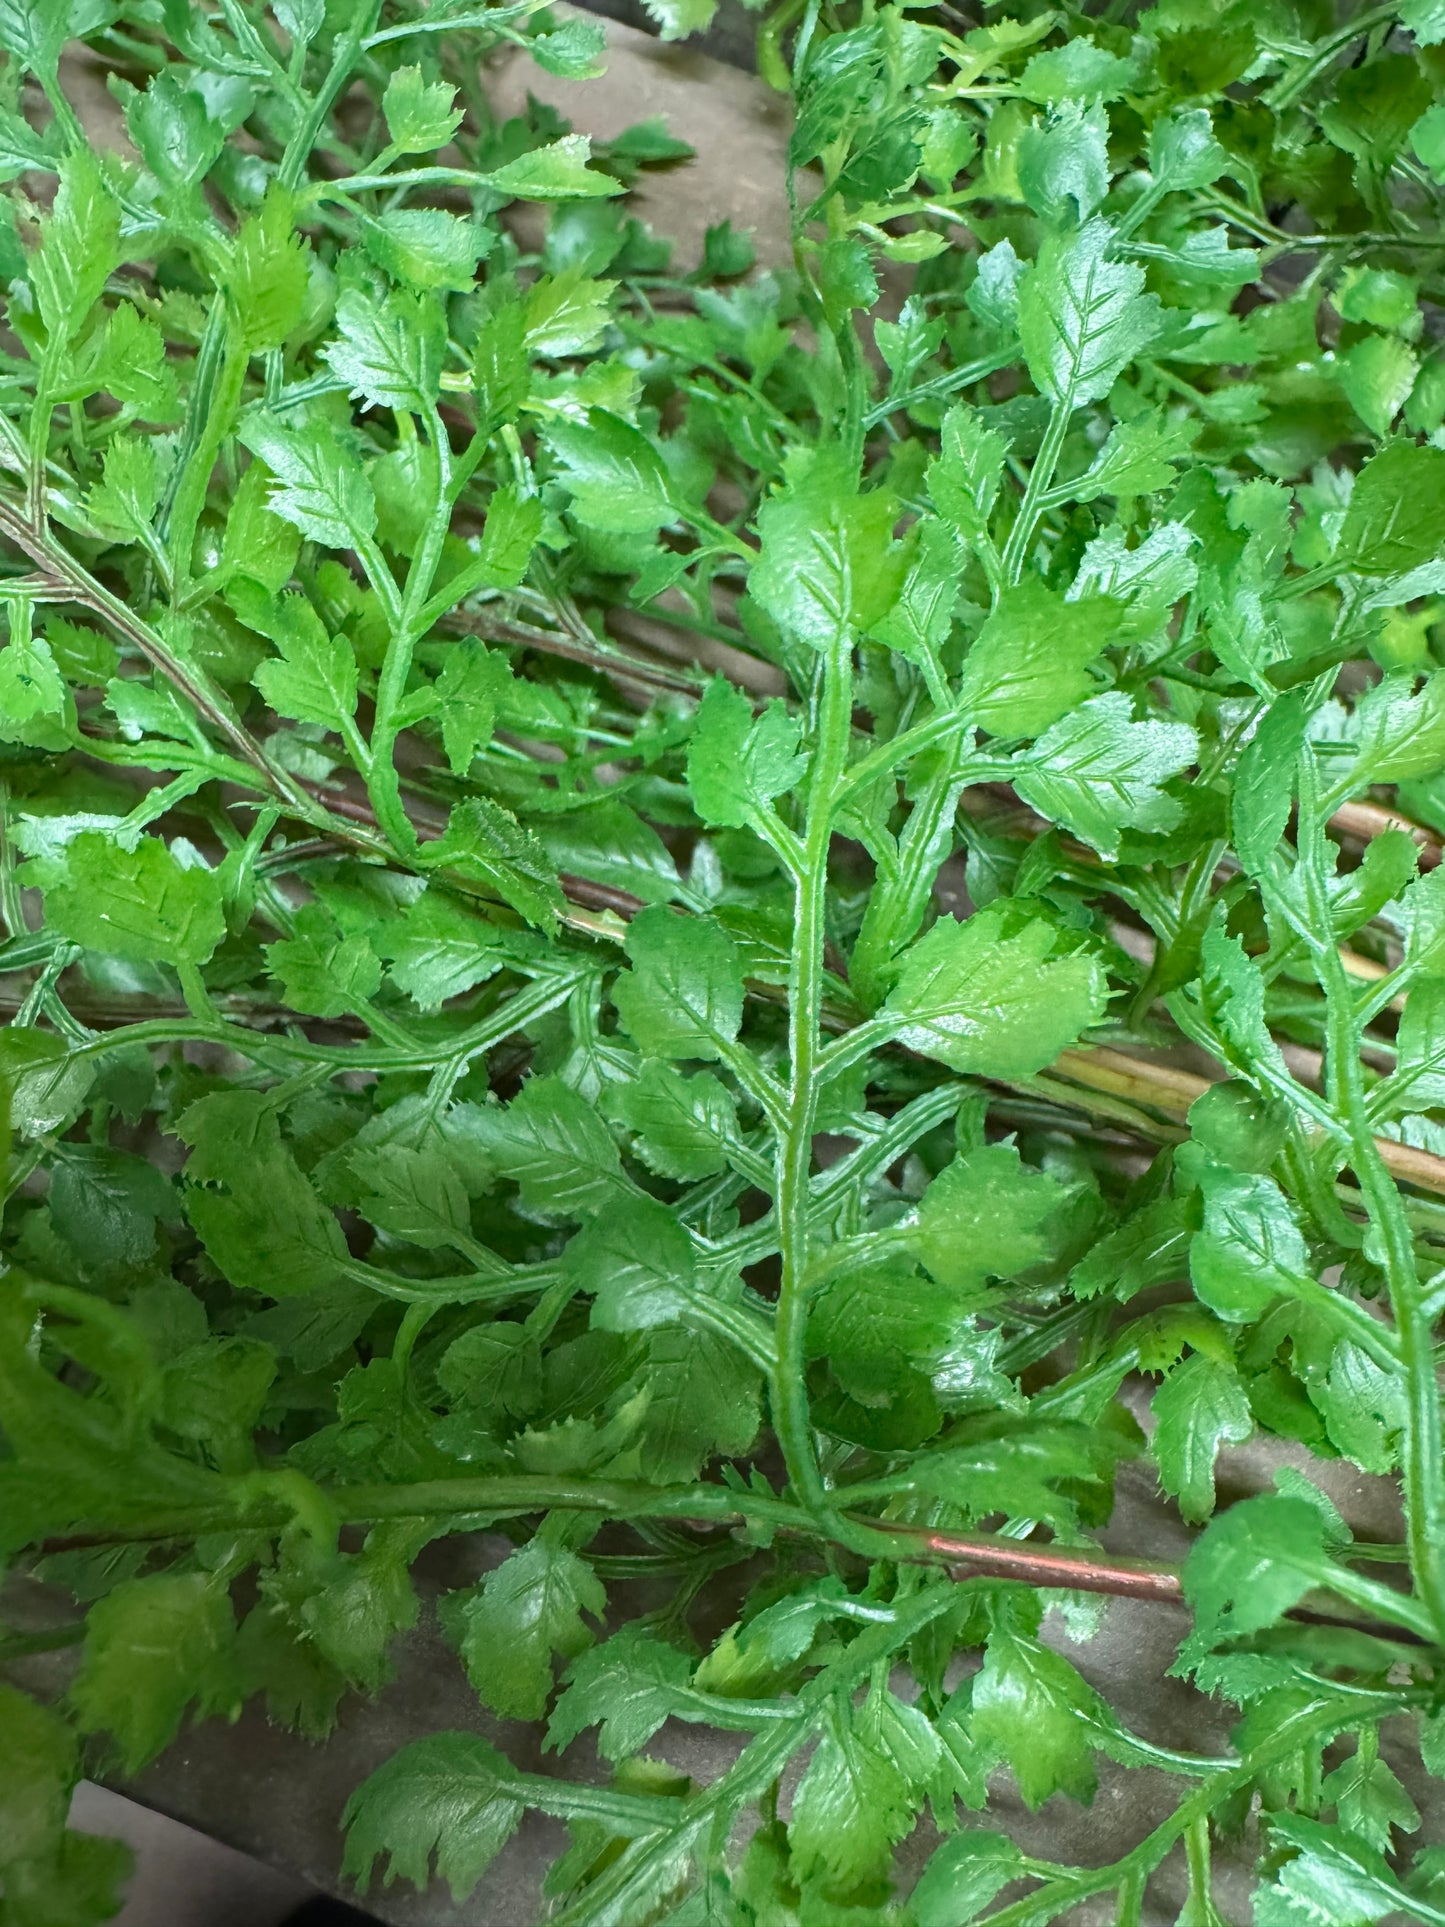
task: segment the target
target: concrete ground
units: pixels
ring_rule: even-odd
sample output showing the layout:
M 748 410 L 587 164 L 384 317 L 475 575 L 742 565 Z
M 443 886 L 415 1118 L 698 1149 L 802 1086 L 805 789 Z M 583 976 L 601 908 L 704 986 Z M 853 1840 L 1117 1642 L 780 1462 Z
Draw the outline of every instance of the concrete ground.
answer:
M 201 1832 L 89 1781 L 76 1788 L 69 1824 L 81 1831 L 125 1839 L 136 1859 L 125 1906 L 112 1927 L 279 1927 L 315 1890 L 297 1877 L 277 1871 Z

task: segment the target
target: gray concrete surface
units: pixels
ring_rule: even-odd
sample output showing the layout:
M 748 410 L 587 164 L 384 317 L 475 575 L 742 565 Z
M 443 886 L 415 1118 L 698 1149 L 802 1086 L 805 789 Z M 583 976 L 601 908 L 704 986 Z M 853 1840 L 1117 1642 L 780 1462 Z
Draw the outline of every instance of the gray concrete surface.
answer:
M 103 1786 L 84 1781 L 75 1791 L 69 1823 L 79 1831 L 125 1839 L 135 1857 L 135 1870 L 122 1912 L 114 1918 L 112 1927 L 277 1927 L 315 1891 L 307 1883 Z

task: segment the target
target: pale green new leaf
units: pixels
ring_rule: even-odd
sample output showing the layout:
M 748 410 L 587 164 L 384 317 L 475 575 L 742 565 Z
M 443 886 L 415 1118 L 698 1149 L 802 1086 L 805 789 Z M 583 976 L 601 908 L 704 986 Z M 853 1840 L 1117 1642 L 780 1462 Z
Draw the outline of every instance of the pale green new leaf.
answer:
M 1058 1790 L 1084 1802 L 1091 1798 L 1097 1781 L 1089 1723 L 1100 1718 L 1104 1710 L 1096 1693 L 1065 1658 L 1033 1639 L 998 1631 L 989 1637 L 985 1664 L 974 1685 L 970 1725 L 975 1742 L 992 1750 L 1011 1767 L 1026 1805 L 1035 1809 Z
M 1151 1401 L 1156 1425 L 1151 1443 L 1162 1486 L 1177 1498 L 1183 1518 L 1195 1524 L 1211 1516 L 1215 1503 L 1214 1467 L 1220 1446 L 1241 1444 L 1250 1438 L 1255 1427 L 1246 1393 L 1234 1371 L 1202 1353 L 1195 1353 L 1171 1371 Z
M 1053 725 L 1025 757 L 1016 759 L 1015 785 L 1022 797 L 1045 815 L 1066 825 L 1107 859 L 1117 856 L 1121 831 L 1170 829 L 1181 816 L 1181 805 L 1160 786 L 1183 772 L 1198 754 L 1198 737 L 1189 725 L 1152 719 L 1134 721 L 1130 700 L 1119 691 L 1095 697 Z
M 1102 970 L 1094 957 L 1081 949 L 1059 955 L 1058 932 L 1045 920 L 999 902 L 961 924 L 945 916 L 904 954 L 898 980 L 880 1016 L 901 1042 L 962 1072 L 1005 1077 L 1029 1075 L 1046 1065 L 1102 1015 L 1106 993 Z
M 328 547 L 345 548 L 373 534 L 377 512 L 372 489 L 362 466 L 346 454 L 329 424 L 318 420 L 293 428 L 261 408 L 246 414 L 238 432 L 243 444 L 264 461 L 278 484 L 270 499 L 272 509 L 306 535 Z
M 437 398 L 446 343 L 444 314 L 435 294 L 408 295 L 398 289 L 381 302 L 347 289 L 338 300 L 336 315 L 339 336 L 324 349 L 325 360 L 341 381 L 371 406 L 382 406 L 425 414 Z
M 1073 232 L 1046 237 L 1034 266 L 1024 274 L 1020 287 L 1019 330 L 1029 370 L 1038 388 L 1062 409 L 1073 410 L 1105 396 L 1122 370 L 1152 342 L 1162 324 L 1158 297 L 1144 291 L 1144 273 L 1137 265 L 1110 258 L 1116 232 L 1108 221 L 1097 217 Z
M 444 1608 L 473 1687 L 484 1704 L 507 1717 L 536 1720 L 543 1716 L 552 1689 L 554 1656 L 571 1659 L 593 1642 L 582 1615 L 599 1616 L 606 1607 L 606 1592 L 589 1565 L 575 1553 L 540 1535 L 505 1560 L 475 1589 L 448 1597 Z
M 592 145 L 586 136 L 573 134 L 532 150 L 490 172 L 486 177 L 489 187 L 506 197 L 545 201 L 610 197 L 624 192 L 621 182 L 589 166 Z

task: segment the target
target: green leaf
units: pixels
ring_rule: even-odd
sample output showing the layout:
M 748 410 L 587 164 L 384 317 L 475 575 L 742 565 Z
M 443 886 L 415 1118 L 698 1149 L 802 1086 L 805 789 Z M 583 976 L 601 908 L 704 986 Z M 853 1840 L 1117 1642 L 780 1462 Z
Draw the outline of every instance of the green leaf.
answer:
M 1230 155 L 1214 137 L 1210 113 L 1206 107 L 1175 108 L 1156 119 L 1150 128 L 1148 153 L 1150 170 L 1158 189 L 1175 192 L 1207 187 L 1230 169 Z
M 70 1688 L 69 1700 L 81 1733 L 108 1732 L 116 1747 L 123 1772 L 134 1774 L 174 1740 L 189 1707 L 197 1718 L 238 1711 L 240 1700 L 234 1665 L 235 1621 L 227 1591 L 210 1573 L 165 1573 L 125 1581 L 90 1608 L 80 1670 Z
M 1358 416 L 1377 437 L 1385 437 L 1413 389 L 1420 365 L 1412 349 L 1397 337 L 1371 334 L 1350 345 L 1337 359 L 1337 376 L 1345 395 Z
M 352 648 L 344 636 L 331 636 L 304 596 L 289 594 L 277 599 L 268 632 L 281 651 L 281 659 L 261 662 L 251 679 L 268 703 L 282 715 L 337 731 L 354 715 L 358 693 L 357 668 Z
M 1204 933 L 1201 948 L 1200 1003 L 1220 1037 L 1224 1056 L 1246 1075 L 1253 1074 L 1258 1063 L 1265 1063 L 1281 1073 L 1285 1071 L 1284 1061 L 1266 1025 L 1264 1010 L 1265 986 L 1259 966 L 1245 952 L 1240 938 L 1227 936 L 1222 916 L 1216 916 Z
M 102 174 L 98 160 L 88 147 L 75 147 L 58 166 L 59 184 L 50 215 L 40 223 L 40 245 L 29 261 L 29 274 L 39 314 L 49 335 L 62 343 L 74 337 L 121 259 L 120 206 Z
M 565 1750 L 590 1726 L 598 1726 L 597 1748 L 604 1758 L 616 1761 L 639 1753 L 666 1719 L 685 1704 L 691 1667 L 686 1655 L 635 1621 L 604 1642 L 583 1652 L 567 1669 L 565 1690 L 559 1695 L 546 1731 L 549 1750 Z
M 1010 242 L 1005 238 L 980 255 L 976 274 L 964 296 L 970 311 L 987 329 L 999 334 L 1016 334 L 1018 322 L 1018 290 L 1024 267 Z M 961 404 L 950 416 L 958 413 L 972 418 L 978 412 Z M 943 440 L 945 456 L 948 450 L 948 427 L 949 417 L 945 417 Z
M 1195 1524 L 1211 1516 L 1215 1503 L 1214 1467 L 1221 1445 L 1245 1443 L 1253 1434 L 1254 1423 L 1247 1395 L 1234 1370 L 1196 1352 L 1170 1372 L 1151 1402 L 1156 1425 L 1151 1444 L 1162 1487 L 1177 1498 L 1183 1518 Z
M 11 1685 L 0 1683 L 0 1731 L 4 1742 L 0 1752 L 0 1872 L 13 1863 L 53 1856 L 60 1847 L 72 1791 L 80 1770 L 76 1737 L 63 1719 Z
M 998 1892 L 1028 1870 L 1023 1851 L 1005 1835 L 971 1828 L 946 1839 L 929 1860 L 909 1899 L 909 1912 L 917 1927 L 969 1927 Z
M 475 585 L 507 590 L 521 585 L 543 526 L 544 512 L 540 498 L 521 494 L 514 485 L 505 484 L 495 490 L 489 501 L 478 554 Z
M 876 640 L 924 667 L 949 643 L 965 553 L 956 532 L 942 520 L 924 517 L 914 528 L 909 565 L 897 601 L 876 627 Z
M 125 1905 L 125 1886 L 133 1869 L 133 1852 L 123 1841 L 67 1830 L 54 1854 L 35 1861 L 16 1861 L 7 1869 L 5 1893 L 8 1920 L 18 1927 L 82 1927 L 114 1917 Z
M 229 1092 L 202 1099 L 184 1112 L 175 1129 L 193 1148 L 186 1167 L 185 1212 L 217 1266 L 236 1286 L 279 1298 L 323 1288 L 334 1281 L 348 1253 L 336 1218 L 323 1206 L 282 1142 L 275 1116 L 258 1093 Z
M 529 352 L 555 358 L 586 353 L 598 347 L 610 320 L 617 283 L 588 276 L 578 263 L 557 274 L 542 274 L 529 286 L 521 313 L 526 347 Z
M 1372 782 L 1397 781 L 1433 773 L 1445 762 L 1445 671 L 1430 675 L 1417 691 L 1409 674 L 1387 676 L 1366 691 L 1356 706 L 1354 718 L 1357 747 L 1356 765 L 1351 772 L 1352 788 Z
M 443 82 L 427 82 L 419 65 L 397 68 L 390 76 L 382 96 L 382 108 L 392 147 L 400 154 L 425 153 L 446 146 L 463 119 L 463 110 L 454 107 L 456 88 Z
M 479 412 L 481 434 L 485 437 L 515 417 L 528 396 L 533 376 L 529 360 L 526 311 L 513 286 L 500 281 L 489 305 L 480 316 L 472 351 L 471 374 Z
M 1397 1115 L 1405 1111 L 1433 1108 L 1445 1101 L 1445 979 L 1430 976 L 1418 980 L 1409 991 L 1398 1029 L 1396 1069 L 1374 1100 L 1377 1108 Z
M 10 741 L 25 740 L 25 727 L 39 718 L 61 718 L 65 715 L 66 688 L 49 642 L 12 628 L 11 636 L 0 654 L 0 736 Z
M 1107 1715 L 1096 1693 L 1065 1658 L 1035 1640 L 999 1629 L 989 1636 L 984 1667 L 975 1680 L 969 1724 L 976 1743 L 990 1749 L 1012 1769 L 1025 1804 L 1034 1810 L 1057 1791 L 1087 1803 L 1097 1785 L 1089 1725 Z
M 1052 1177 L 1023 1164 L 1013 1144 L 995 1144 L 978 1148 L 954 1159 L 929 1185 L 918 1208 L 918 1226 L 914 1241 L 920 1260 L 939 1283 L 970 1293 L 990 1277 L 1011 1278 L 1051 1257 L 1055 1245 L 1046 1228 L 1067 1201 L 1070 1193 Z
M 585 526 L 607 532 L 650 535 L 676 519 L 673 479 L 656 448 L 636 427 L 605 410 L 592 407 L 582 421 L 559 420 L 548 426 L 548 441 L 561 466 L 561 479 L 571 495 L 573 512 Z
M 1365 1927 L 1400 1909 L 1406 1898 L 1383 1856 L 1364 1841 L 1296 1814 L 1281 1813 L 1271 1816 L 1271 1834 L 1298 1852 L 1281 1867 L 1273 1885 L 1257 1892 L 1257 1915 L 1263 1927 L 1313 1927 L 1326 1919 L 1334 1927 Z
M 387 1860 L 387 1883 L 401 1877 L 422 1890 L 430 1884 L 434 1865 L 437 1879 L 446 1881 L 458 1906 L 471 1894 L 520 1821 L 524 1805 L 511 1789 L 515 1776 L 509 1761 L 476 1734 L 434 1733 L 399 1750 L 350 1795 L 343 1814 L 346 1842 L 342 1871 L 366 1891 L 378 1860 Z
M 944 328 L 940 318 L 930 318 L 922 301 L 914 294 L 904 303 L 897 322 L 875 321 L 874 330 L 877 347 L 891 373 L 890 395 L 906 391 L 914 374 L 937 350 L 943 338 Z
M 44 76 L 54 77 L 61 49 L 72 35 L 94 25 L 83 18 L 90 11 L 83 0 L 5 0 L 0 9 L 0 45 L 18 61 Z M 100 24 L 109 16 L 110 9 L 103 6 L 94 24 Z
M 691 1240 L 675 1213 L 657 1201 L 641 1195 L 629 1199 L 625 1210 L 600 1211 L 567 1246 L 564 1262 L 568 1277 L 594 1300 L 592 1324 L 603 1331 L 633 1332 L 676 1323 L 690 1311 L 697 1284 L 696 1260 Z
M 1072 37 L 1063 45 L 1034 55 L 1025 67 L 1019 86 L 1026 99 L 1051 105 L 1074 100 L 1092 101 L 1116 99 L 1126 91 L 1136 74 L 1133 62 L 1097 45 L 1091 35 L 1083 34 Z
M 699 816 L 711 826 L 743 827 L 756 813 L 765 812 L 774 798 L 795 788 L 807 767 L 806 758 L 799 754 L 800 729 L 781 701 L 770 701 L 756 717 L 748 698 L 719 676 L 710 683 L 699 706 L 688 748 L 686 771 L 687 786 Z
M 26 873 L 44 892 L 48 925 L 60 935 L 89 949 L 142 962 L 201 964 L 209 957 L 225 935 L 221 887 L 216 873 L 196 865 L 184 867 L 158 837 L 144 836 L 129 851 L 98 832 L 86 831 L 75 837 L 60 856 L 35 860 Z
M 52 1168 L 50 1202 L 52 1222 L 83 1264 L 99 1270 L 142 1265 L 156 1250 L 156 1221 L 179 1218 L 179 1199 L 164 1175 L 151 1164 L 136 1155 L 101 1145 L 69 1145 Z
M 1144 292 L 1144 273 L 1138 266 L 1110 258 L 1116 232 L 1108 221 L 1094 218 L 1072 233 L 1048 236 L 1020 285 L 1019 332 L 1031 375 L 1038 389 L 1063 410 L 1074 410 L 1105 396 L 1122 370 L 1154 340 L 1162 323 L 1158 297 Z
M 547 72 L 569 79 L 597 78 L 605 71 L 606 35 L 600 23 L 571 17 L 545 32 L 535 32 L 528 37 L 528 49 L 534 61 Z
M 269 499 L 272 510 L 312 539 L 332 548 L 345 548 L 372 535 L 376 522 L 375 500 L 363 467 L 346 456 L 332 427 L 318 420 L 294 429 L 263 409 L 253 409 L 244 416 L 237 434 L 245 446 L 264 461 L 278 485 Z
M 1018 140 L 1016 162 L 1022 198 L 1045 222 L 1054 227 L 1076 227 L 1094 213 L 1108 193 L 1110 178 L 1107 150 L 1108 118 L 1100 106 L 1085 107 L 1078 98 L 1062 98 L 1044 121 L 1025 126 Z
M 91 520 L 105 533 L 134 540 L 149 531 L 161 494 L 161 476 L 155 447 L 149 440 L 124 438 L 112 442 L 105 453 L 101 480 L 92 486 L 86 497 L 86 508 Z
M 650 1394 L 639 1447 L 643 1476 L 662 1485 L 696 1480 L 702 1466 L 713 1457 L 734 1458 L 746 1453 L 759 1433 L 761 1375 L 733 1344 L 713 1332 L 669 1325 L 651 1330 L 647 1343 L 647 1378 Z
M 394 289 L 382 303 L 349 288 L 342 293 L 335 309 L 339 338 L 327 344 L 324 357 L 337 377 L 368 404 L 425 414 L 437 399 L 446 345 L 445 317 L 436 293 L 409 294 Z
M 1073 488 L 1079 499 L 1089 501 L 1105 495 L 1124 497 L 1164 490 L 1176 480 L 1175 465 L 1186 458 L 1197 431 L 1192 423 L 1172 421 L 1157 414 L 1144 414 L 1116 424 L 1098 457 Z M 1122 550 L 1122 530 L 1109 530 L 1103 539 L 1114 537 Z M 1140 546 L 1146 550 L 1153 536 Z
M 424 861 L 431 867 L 449 870 L 479 887 L 483 894 L 501 898 L 530 923 L 545 930 L 551 930 L 564 901 L 556 873 L 537 839 L 508 811 L 485 795 L 473 795 L 453 808 L 444 835 L 424 847 Z
M 233 579 L 228 596 L 233 602 L 238 587 L 252 580 L 274 597 L 291 579 L 299 553 L 302 536 L 297 528 L 273 512 L 267 505 L 272 477 L 261 461 L 252 461 L 242 475 L 228 517 L 222 545 L 222 566 L 241 580 L 239 586 Z
M 294 1010 L 322 1018 L 337 1018 L 362 1006 L 378 991 L 383 966 L 364 934 L 349 936 L 336 930 L 324 916 L 309 905 L 297 920 L 295 935 L 264 947 L 268 971 L 281 983 L 285 1003 Z
M 1199 1167 L 1199 1180 L 1204 1199 L 1204 1222 L 1190 1245 L 1189 1268 L 1196 1293 L 1209 1308 L 1230 1322 L 1245 1322 L 1265 1312 L 1280 1293 L 1290 1292 L 1294 1279 L 1309 1272 L 1307 1249 L 1288 1203 L 1278 1186 L 1267 1176 L 1237 1173 L 1204 1161 Z
M 1080 1485 L 1097 1487 L 1096 1501 L 1107 1512 L 1117 1458 L 1128 1451 L 1127 1445 L 1077 1423 L 1048 1425 L 1023 1419 L 1007 1432 L 995 1425 L 998 1437 L 983 1436 L 977 1443 L 946 1446 L 914 1462 L 918 1484 L 979 1520 L 999 1512 L 1014 1520 L 1043 1520 L 1065 1535 L 1078 1531 L 1080 1512 L 1077 1494 Z
M 1342 566 L 1369 575 L 1401 575 L 1436 557 L 1440 547 L 1440 520 L 1445 511 L 1445 451 L 1400 440 L 1369 459 L 1356 478 L 1335 550 Z
M 1048 1064 L 1103 1014 L 1106 991 L 1097 959 L 1082 950 L 1058 955 L 1059 933 L 1046 921 L 1006 903 L 994 903 L 962 924 L 945 916 L 904 954 L 898 980 L 880 1016 L 902 1043 L 961 1072 L 1006 1078 L 1031 1075 Z
M 616 980 L 611 993 L 623 1025 L 646 1054 L 663 1057 L 711 1059 L 726 1055 L 726 1046 L 738 1036 L 743 1010 L 743 977 L 736 948 L 721 926 L 712 919 L 682 917 L 660 904 L 640 912 L 629 927 L 625 948 L 634 968 Z
M 509 198 L 561 201 L 615 196 L 624 192 L 623 183 L 590 167 L 591 143 L 585 135 L 567 135 L 549 144 L 530 150 L 484 176 L 492 190 Z
M 1003 591 L 968 652 L 959 686 L 959 704 L 971 722 L 993 734 L 1008 737 L 1037 736 L 1096 690 L 1098 684 L 1087 671 L 1114 635 L 1119 619 L 1119 606 L 1107 596 L 1090 595 L 1066 604 L 1064 597 L 1034 577 Z
M 1242 753 L 1231 796 L 1231 825 L 1239 858 L 1252 876 L 1266 872 L 1286 826 L 1292 805 L 1298 759 L 1303 746 L 1308 722 L 1308 708 L 1300 692 L 1288 692 L 1268 710 Z
M 1352 1756 L 1333 1770 L 1321 1784 L 1323 1802 L 1336 1805 L 1339 1825 L 1380 1853 L 1389 1853 L 1394 1849 L 1393 1831 L 1416 1832 L 1422 1819 L 1414 1802 L 1388 1763 L 1361 1742 Z
M 303 239 L 294 230 L 294 207 L 290 195 L 274 184 L 267 192 L 259 210 L 243 221 L 237 232 L 231 256 L 227 291 L 238 317 L 244 346 L 251 352 L 279 347 L 300 323 L 306 306 L 309 283 L 309 258 Z
M 508 1107 L 484 1110 L 479 1120 L 479 1138 L 499 1173 L 518 1182 L 524 1208 L 550 1222 L 578 1220 L 617 1204 L 627 1195 L 617 1148 L 595 1109 L 557 1078 L 533 1076 Z
M 1152 719 L 1134 721 L 1130 699 L 1118 691 L 1093 698 L 1053 725 L 1024 757 L 1016 758 L 1015 788 L 1039 812 L 1066 825 L 1107 859 L 1117 857 L 1122 829 L 1164 830 L 1179 822 L 1183 806 L 1159 787 L 1182 772 L 1198 755 L 1198 737 L 1189 725 Z
M 582 1615 L 600 1616 L 606 1607 L 606 1591 L 589 1565 L 577 1555 L 540 1535 L 505 1560 L 474 1589 L 449 1595 L 443 1607 L 472 1686 L 484 1704 L 506 1717 L 535 1720 L 543 1717 L 552 1690 L 554 1657 L 572 1659 L 593 1641 Z
M 1008 446 L 1007 437 L 985 424 L 978 410 L 958 403 L 945 416 L 941 432 L 941 451 L 927 469 L 927 486 L 932 503 L 971 547 L 977 549 L 988 535 L 991 515 L 999 493 Z M 981 263 L 980 278 L 985 274 Z
M 142 318 L 130 303 L 121 303 L 111 310 L 102 334 L 92 336 L 77 366 L 75 385 L 84 395 L 99 390 L 111 394 L 122 407 L 155 424 L 175 421 L 180 411 L 174 372 L 166 359 L 164 337 L 153 323 Z
M 1404 0 L 1400 12 L 1401 22 L 1422 47 L 1437 44 L 1445 37 L 1445 18 L 1437 0 Z
M 474 283 L 478 259 L 488 251 L 494 236 L 477 222 L 432 208 L 394 208 L 374 218 L 365 217 L 360 233 L 368 252 L 392 278 L 416 290 L 467 291 Z
M 1184 1588 L 1194 1612 L 1198 1636 L 1209 1642 L 1241 1636 L 1273 1625 L 1315 1585 L 1327 1582 L 1331 1565 L 1326 1552 L 1327 1526 L 1319 1510 L 1306 1499 L 1266 1494 L 1234 1505 L 1211 1523 L 1190 1551 L 1184 1567 Z
M 0 1077 L 7 1092 L 10 1128 L 24 1138 L 34 1138 L 72 1121 L 93 1082 L 93 1067 L 84 1060 L 73 1057 L 60 1037 L 51 1032 L 13 1025 L 0 1029 Z
M 506 659 L 492 653 L 476 638 L 464 638 L 451 647 L 435 686 L 440 705 L 443 743 L 454 776 L 465 776 L 480 749 L 492 740 L 497 704 L 513 680 Z
M 389 964 L 388 978 L 424 1012 L 433 1013 L 450 998 L 461 995 L 497 973 L 505 956 L 492 927 L 433 889 L 428 889 L 408 910 L 403 918 L 378 931 L 374 948 Z
M 351 1171 L 367 1190 L 358 1205 L 363 1216 L 377 1228 L 427 1250 L 470 1240 L 470 1202 L 460 1174 L 438 1147 L 393 1146 L 352 1152 L 349 1162 Z
M 845 1894 L 887 1875 L 894 1845 L 912 1830 L 915 1811 L 912 1785 L 900 1763 L 862 1737 L 852 1707 L 834 1700 L 829 1706 L 819 1741 L 794 1797 L 789 1831 L 792 1865 L 799 1880 L 822 1880 L 827 1890 Z
M 738 1139 L 737 1107 L 731 1093 L 708 1071 L 685 1077 L 669 1063 L 648 1057 L 633 1081 L 610 1084 L 603 1099 L 609 1116 L 633 1134 L 632 1151 L 651 1170 L 664 1177 L 691 1181 L 712 1176 L 727 1168 L 727 1147 Z
M 762 551 L 750 574 L 749 592 L 781 626 L 814 647 L 823 648 L 841 637 L 873 631 L 897 598 L 906 564 L 903 548 L 891 539 L 898 506 L 884 490 L 862 495 L 829 450 L 807 460 L 795 459 L 789 467 L 787 486 L 765 502 L 756 516 Z
M 182 84 L 173 70 L 163 69 L 152 76 L 143 92 L 126 89 L 125 114 L 127 130 L 146 167 L 156 176 L 163 192 L 179 198 L 196 186 L 214 164 L 224 146 L 227 128 L 213 119 L 200 92 Z
M 665 41 L 677 40 L 705 31 L 711 24 L 717 8 L 717 0 L 644 0 L 648 13 L 660 28 L 660 38 Z

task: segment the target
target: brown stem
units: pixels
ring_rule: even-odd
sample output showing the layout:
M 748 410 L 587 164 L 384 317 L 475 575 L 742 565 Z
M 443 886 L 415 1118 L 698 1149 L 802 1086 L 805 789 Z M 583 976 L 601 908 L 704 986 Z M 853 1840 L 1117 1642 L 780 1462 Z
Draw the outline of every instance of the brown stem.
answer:
M 232 713 L 225 698 L 168 648 L 156 631 L 92 575 L 42 528 L 32 523 L 17 504 L 0 497 L 0 533 L 34 561 L 46 575 L 50 596 L 86 607 L 138 650 L 228 742 L 241 758 L 262 776 L 268 790 L 294 807 L 305 809 L 305 794 L 291 777 L 271 764 L 259 742 Z
M 1152 1106 L 1181 1118 L 1192 1104 L 1215 1081 L 1169 1066 L 1138 1059 L 1107 1048 L 1065 1051 L 1054 1064 L 1053 1073 L 1087 1088 Z M 1374 1140 L 1384 1163 L 1395 1179 L 1445 1196 L 1445 1158 L 1381 1136 Z
M 602 673 L 643 685 L 698 696 L 703 682 L 698 675 L 662 665 L 632 653 L 595 642 L 590 645 L 573 637 L 477 611 L 457 610 L 446 618 L 445 627 L 482 638 L 519 646 L 591 667 Z
M 911 1539 L 918 1551 L 949 1562 L 950 1576 L 958 1580 L 988 1576 L 1015 1580 L 1042 1587 L 1071 1589 L 1153 1601 L 1180 1603 L 1184 1595 L 1179 1567 L 1127 1556 L 1112 1557 L 1069 1547 L 1035 1545 L 991 1534 L 957 1534 L 929 1531 L 870 1519 L 857 1522 L 877 1531 L 894 1531 Z

